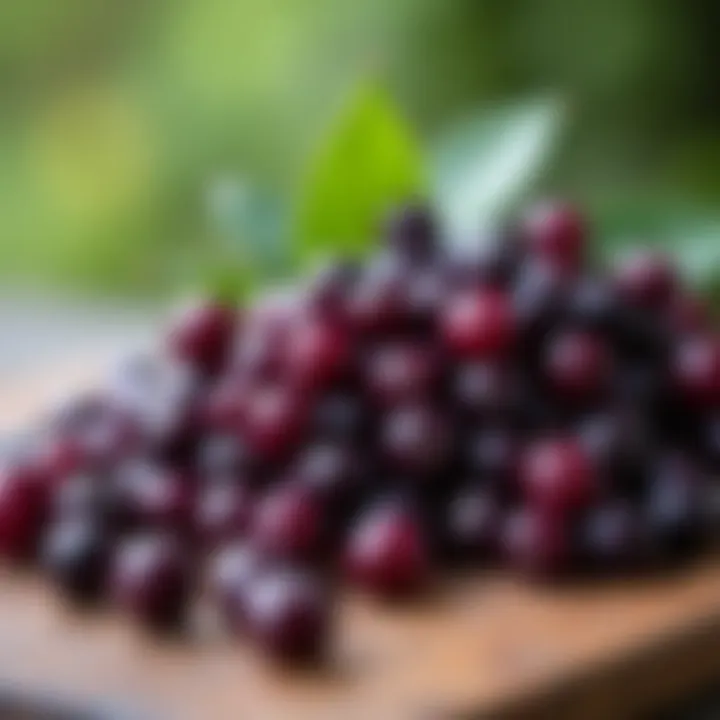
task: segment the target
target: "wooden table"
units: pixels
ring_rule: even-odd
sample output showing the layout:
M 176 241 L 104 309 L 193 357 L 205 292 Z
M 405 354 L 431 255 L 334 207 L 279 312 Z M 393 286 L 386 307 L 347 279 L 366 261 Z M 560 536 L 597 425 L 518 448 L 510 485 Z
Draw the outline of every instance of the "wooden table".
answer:
M 476 717 L 538 719 L 621 720 L 666 703 L 720 677 L 720 564 L 713 556 L 673 576 L 629 582 L 554 588 L 531 587 L 500 575 L 454 581 L 423 604 L 401 609 L 384 608 L 348 595 L 340 605 L 332 671 L 310 675 L 274 670 L 241 644 L 231 642 L 201 617 L 187 642 L 161 643 L 142 634 L 123 619 L 106 613 L 79 616 L 63 607 L 39 579 L 5 572 L 0 580 L 0 681 L 93 701 L 111 702 L 138 712 L 140 717 L 186 720 L 324 719 L 390 720 Z M 32 417 L 55 391 L 88 383 L 96 373 L 74 366 L 4 388 L 0 429 L 14 427 Z

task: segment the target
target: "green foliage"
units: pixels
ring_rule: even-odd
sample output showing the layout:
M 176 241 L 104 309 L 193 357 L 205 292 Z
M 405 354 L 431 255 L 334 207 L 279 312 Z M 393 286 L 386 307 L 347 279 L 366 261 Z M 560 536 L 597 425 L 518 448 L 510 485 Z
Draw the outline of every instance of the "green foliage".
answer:
M 392 204 L 423 194 L 426 186 L 422 152 L 412 129 L 402 117 L 391 98 L 375 85 L 363 85 L 355 94 L 322 141 L 317 153 L 310 161 L 308 173 L 300 189 L 294 237 L 294 252 L 300 263 L 329 252 L 356 255 L 365 254 L 377 232 L 378 221 Z
M 433 189 L 441 217 L 452 238 L 460 242 L 476 242 L 482 230 L 493 224 L 499 217 L 524 196 L 546 167 L 558 139 L 564 115 L 563 105 L 555 99 L 545 98 L 485 110 L 454 126 L 441 136 L 433 154 Z

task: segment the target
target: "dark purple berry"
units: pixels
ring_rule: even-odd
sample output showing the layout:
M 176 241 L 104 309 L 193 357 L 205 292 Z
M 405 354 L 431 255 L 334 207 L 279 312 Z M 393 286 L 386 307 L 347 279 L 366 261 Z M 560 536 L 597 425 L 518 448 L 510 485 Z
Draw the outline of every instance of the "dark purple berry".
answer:
M 506 519 L 501 534 L 501 547 L 506 560 L 512 568 L 530 577 L 551 578 L 567 571 L 571 557 L 570 545 L 566 528 L 555 518 L 533 509 L 526 508 L 513 513 Z
M 63 521 L 52 526 L 44 538 L 41 553 L 42 566 L 59 589 L 72 601 L 84 604 L 98 601 L 105 589 L 106 577 L 109 560 L 109 546 L 107 537 L 100 525 L 91 520 L 77 518 Z
M 394 504 L 388 504 L 371 508 L 363 513 L 351 529 L 347 542 L 344 561 L 347 574 L 355 585 L 376 595 L 387 597 L 410 594 L 419 590 L 428 580 L 430 561 L 423 530 L 417 518 L 405 509 Z
M 598 487 L 595 469 L 589 456 L 580 443 L 573 439 L 542 440 L 533 443 L 524 454 L 521 472 L 521 483 L 526 499 L 535 508 L 541 509 L 547 513 L 562 513 L 585 507 L 597 496 Z
M 558 335 L 550 340 L 545 352 L 544 363 L 545 374 L 552 388 L 566 397 L 580 399 L 598 395 L 605 389 L 610 378 L 612 363 L 609 350 L 601 339 L 593 334 L 585 332 L 571 332 Z
M 565 204 L 545 202 L 531 208 L 524 219 L 521 230 L 528 251 L 534 255 L 566 269 L 577 270 L 582 263 L 587 232 L 584 219 L 576 209 Z
M 182 624 L 191 594 L 191 576 L 186 553 L 173 537 L 163 534 L 148 534 L 128 538 L 120 543 L 115 552 L 109 576 L 110 594 L 115 604 L 145 625 L 157 629 L 176 629 Z
M 511 302 L 504 293 L 494 290 L 478 290 L 473 292 L 464 292 L 448 300 L 441 319 L 441 324 L 444 342 L 450 353 L 461 359 L 487 359 L 505 355 L 511 348 L 514 343 L 516 335 L 516 321 Z
M 327 648 L 331 617 L 331 602 L 325 590 L 316 577 L 294 570 L 281 570 L 261 575 L 251 583 L 247 598 L 247 624 L 252 637 L 270 657 L 283 662 L 316 662 L 322 660 Z
M 664 308 L 670 300 L 677 286 L 677 279 L 676 274 L 669 260 L 662 254 L 647 250 L 641 250 L 625 258 L 615 269 L 613 279 L 616 287 L 622 298 L 631 305 L 654 310 Z
M 437 231 L 433 217 L 428 208 L 418 205 L 405 205 L 393 211 L 387 221 L 386 234 L 388 246 L 403 257 L 413 261 L 426 261 L 432 257 L 436 248 Z

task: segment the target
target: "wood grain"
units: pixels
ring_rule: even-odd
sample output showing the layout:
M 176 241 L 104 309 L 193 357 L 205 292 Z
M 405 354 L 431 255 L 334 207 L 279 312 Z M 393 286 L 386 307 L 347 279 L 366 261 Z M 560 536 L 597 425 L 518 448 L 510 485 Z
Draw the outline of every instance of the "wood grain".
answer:
M 458 718 L 630 719 L 720 677 L 720 564 L 715 556 L 672 576 L 607 584 L 538 588 L 496 575 L 453 581 L 425 603 L 402 609 L 378 606 L 360 597 L 341 598 L 331 670 L 306 675 L 275 670 L 241 644 L 231 643 L 200 610 L 191 637 L 182 642 L 154 641 L 111 613 L 78 616 L 61 605 L 40 579 L 4 572 L 0 578 L 0 681 L 93 700 L 120 702 L 144 716 L 182 720 L 327 719 L 387 720 Z M 43 394 L 87 383 L 89 372 L 68 368 L 66 373 L 27 383 L 35 393 L 14 390 L 14 405 L 4 404 L 0 424 L 24 423 L 40 409 Z

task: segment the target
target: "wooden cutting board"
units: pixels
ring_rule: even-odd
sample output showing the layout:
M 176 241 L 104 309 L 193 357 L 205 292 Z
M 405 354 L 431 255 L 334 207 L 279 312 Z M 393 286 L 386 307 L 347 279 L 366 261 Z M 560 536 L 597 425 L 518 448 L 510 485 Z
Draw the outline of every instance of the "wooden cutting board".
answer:
M 62 606 L 40 579 L 3 571 L 0 581 L 0 685 L 41 691 L 130 711 L 118 717 L 190 720 L 305 720 L 434 720 L 460 718 L 622 720 L 661 706 L 720 678 L 720 561 L 713 556 L 670 577 L 602 584 L 548 588 L 532 587 L 500 575 L 453 581 L 420 606 L 390 609 L 350 595 L 341 600 L 331 670 L 311 674 L 274 670 L 255 653 L 217 632 L 207 618 L 200 617 L 188 640 L 159 643 L 112 613 L 79 615 Z M 0 432 L 23 425 L 43 408 L 47 399 L 86 385 L 97 376 L 86 363 L 0 383 Z

